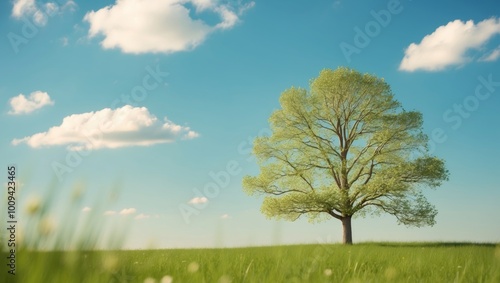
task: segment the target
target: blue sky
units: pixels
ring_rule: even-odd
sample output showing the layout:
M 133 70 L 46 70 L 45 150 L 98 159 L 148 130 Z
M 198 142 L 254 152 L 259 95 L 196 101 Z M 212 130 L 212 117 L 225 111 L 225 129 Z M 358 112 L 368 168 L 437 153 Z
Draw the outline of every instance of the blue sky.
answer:
M 500 206 L 498 129 L 500 100 L 500 7 L 498 1 L 304 1 L 237 1 L 195 0 L 49 1 L 15 0 L 0 3 L 1 62 L 0 67 L 0 151 L 3 165 L 16 164 L 18 168 L 20 208 L 45 195 L 51 181 L 55 182 L 59 199 L 52 206 L 56 227 L 76 183 L 85 185 L 84 199 L 71 207 L 86 217 L 101 201 L 106 204 L 96 216 L 111 223 L 128 220 L 126 248 L 265 245 L 295 243 L 340 242 L 342 225 L 335 219 L 313 225 L 302 219 L 295 222 L 268 221 L 260 212 L 261 198 L 246 196 L 241 188 L 242 176 L 258 173 L 258 167 L 249 154 L 253 137 L 267 132 L 267 119 L 279 106 L 280 93 L 291 86 L 308 87 L 308 82 L 324 68 L 350 67 L 385 78 L 404 108 L 423 112 L 425 130 L 432 139 L 434 154 L 446 160 L 451 179 L 436 190 L 427 190 L 426 195 L 439 211 L 435 227 L 409 228 L 398 225 L 392 216 L 357 218 L 353 224 L 353 241 L 500 241 L 500 224 L 495 220 L 500 213 Z M 110 202 L 108 195 L 113 187 L 119 187 L 119 198 Z

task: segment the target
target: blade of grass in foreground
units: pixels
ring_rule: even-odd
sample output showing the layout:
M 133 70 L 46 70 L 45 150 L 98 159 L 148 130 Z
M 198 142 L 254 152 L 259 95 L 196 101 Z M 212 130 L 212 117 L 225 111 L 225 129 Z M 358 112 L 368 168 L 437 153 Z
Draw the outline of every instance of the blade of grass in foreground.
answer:
M 99 202 L 87 213 L 82 213 L 82 201 L 84 186 L 79 184 L 74 187 L 69 201 L 65 201 L 58 197 L 61 191 L 53 180 L 49 185 L 43 198 L 33 196 L 26 201 L 19 202 L 18 209 L 19 219 L 16 234 L 16 275 L 8 274 L 6 269 L 2 267 L 1 282 L 113 282 L 120 265 L 119 258 L 108 253 L 97 252 L 98 249 L 120 249 L 125 239 L 115 235 L 124 235 L 124 229 L 115 225 L 107 225 L 103 217 L 105 199 Z M 6 249 L 6 239 L 2 238 L 2 258 L 6 259 L 9 253 Z M 6 220 L 2 219 L 2 230 L 6 229 L 5 225 Z M 66 206 L 58 207 L 59 203 L 66 204 Z M 113 235 L 108 231 L 114 231 Z M 3 232 L 1 237 L 5 237 Z

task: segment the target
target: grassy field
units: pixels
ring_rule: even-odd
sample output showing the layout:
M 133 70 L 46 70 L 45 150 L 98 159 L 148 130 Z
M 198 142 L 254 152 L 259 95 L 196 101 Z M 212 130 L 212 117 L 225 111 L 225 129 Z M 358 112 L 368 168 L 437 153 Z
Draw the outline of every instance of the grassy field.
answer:
M 491 244 L 444 243 L 364 243 L 351 246 L 333 245 L 308 245 L 215 249 L 194 249 L 68 252 L 20 252 L 18 256 L 16 282 L 28 283 L 35 282 L 175 282 L 341 282 L 500 282 L 500 246 Z M 5 278 L 4 282 L 13 282 L 13 276 L 5 277 L 5 270 L 0 278 Z

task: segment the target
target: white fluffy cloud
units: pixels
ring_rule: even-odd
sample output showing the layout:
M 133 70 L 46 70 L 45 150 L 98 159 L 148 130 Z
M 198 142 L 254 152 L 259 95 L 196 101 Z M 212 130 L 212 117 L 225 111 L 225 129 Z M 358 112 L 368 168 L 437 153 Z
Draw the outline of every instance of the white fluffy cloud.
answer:
M 492 51 L 488 54 L 485 54 L 482 58 L 481 56 L 480 61 L 490 62 L 495 61 L 499 58 L 500 58 L 500 46 L 497 47 L 497 48 Z
M 34 23 L 40 26 L 46 25 L 49 17 L 59 12 L 59 11 L 68 10 L 74 11 L 76 4 L 74 1 L 70 0 L 66 1 L 62 6 L 54 2 L 38 3 L 34 0 L 13 0 L 12 16 L 17 19 L 20 19 L 24 17 L 32 17 Z
M 107 216 L 118 215 L 128 215 L 137 213 L 135 208 L 125 208 L 127 209 L 123 209 L 119 212 L 117 212 L 113 210 L 109 210 L 104 212 L 103 215 Z M 85 207 L 84 210 L 82 211 L 85 211 Z M 89 210 L 86 211 L 90 211 L 90 208 Z
M 137 210 L 134 208 L 125 208 L 118 212 L 113 210 L 109 210 L 104 212 L 103 215 L 106 216 L 117 216 L 121 215 L 123 216 L 136 214 Z M 138 220 L 154 218 L 160 218 L 159 214 L 151 215 L 142 213 L 135 215 L 134 219 Z M 81 211 L 86 212 L 87 212 L 91 210 L 91 208 L 87 207 L 86 207 Z
M 127 105 L 117 109 L 112 109 L 106 108 L 99 111 L 80 114 L 76 114 L 65 117 L 60 125 L 51 128 L 45 132 L 38 133 L 21 139 L 14 139 L 11 144 L 16 145 L 24 143 L 33 148 L 38 148 L 48 146 L 67 145 L 69 150 L 88 150 L 106 148 L 116 148 L 132 146 L 148 146 L 156 144 L 172 142 L 178 139 L 191 139 L 200 136 L 188 127 L 177 125 L 165 117 L 162 123 L 144 107 L 134 107 Z
M 14 0 L 13 3 L 12 16 L 16 18 L 20 18 L 25 15 L 29 13 L 33 13 L 37 8 L 34 0 Z
M 205 197 L 196 197 L 192 199 L 187 203 L 192 204 L 200 204 L 208 202 L 208 199 Z
M 36 91 L 33 92 L 27 97 L 21 94 L 10 99 L 10 103 L 11 109 L 8 113 L 12 115 L 25 114 L 29 113 L 48 105 L 52 105 L 55 103 L 51 99 L 47 92 Z
M 148 219 L 152 216 L 145 214 L 142 213 L 138 215 L 133 218 L 137 220 L 145 219 Z
M 221 4 L 216 0 L 117 0 L 114 4 L 86 14 L 84 20 L 90 24 L 89 37 L 100 35 L 104 37 L 100 45 L 106 49 L 120 48 L 124 53 L 169 53 L 191 49 L 202 43 L 210 33 L 216 30 L 229 29 L 237 23 L 241 14 L 247 9 L 253 6 L 254 2 L 236 7 L 225 4 Z M 220 22 L 214 25 L 210 25 L 201 19 L 195 19 L 191 17 L 189 8 L 187 4 L 193 5 L 196 13 L 213 13 L 219 16 Z
M 133 214 L 137 211 L 136 210 L 135 208 L 126 208 L 128 209 L 123 209 L 118 213 L 121 215 L 128 215 Z
M 441 70 L 447 67 L 457 65 L 463 65 L 473 59 L 467 56 L 467 52 L 473 49 L 479 49 L 484 46 L 487 41 L 496 35 L 500 33 L 500 19 L 492 18 L 482 21 L 476 24 L 471 20 L 464 22 L 457 20 L 450 22 L 446 25 L 438 27 L 433 33 L 425 36 L 419 44 L 413 43 L 409 45 L 405 51 L 405 55 L 400 65 L 399 69 L 405 71 L 413 71 L 417 70 L 436 71 Z M 493 54 L 491 58 L 497 59 L 498 57 Z

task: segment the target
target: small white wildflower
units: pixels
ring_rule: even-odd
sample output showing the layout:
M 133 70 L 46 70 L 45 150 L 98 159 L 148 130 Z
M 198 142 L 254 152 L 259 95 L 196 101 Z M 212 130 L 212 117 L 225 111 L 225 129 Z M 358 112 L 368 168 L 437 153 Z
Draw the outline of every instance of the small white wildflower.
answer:
M 117 256 L 113 255 L 107 255 L 103 260 L 102 265 L 105 270 L 109 272 L 115 272 L 118 267 L 119 263 L 119 260 Z
M 197 272 L 199 269 L 199 264 L 196 262 L 191 262 L 188 266 L 188 272 L 193 273 Z
M 163 277 L 162 278 L 160 283 L 172 283 L 173 281 L 173 277 L 169 276 L 170 275 L 166 275 Z
M 37 213 L 40 210 L 41 206 L 41 199 L 38 197 L 32 197 L 28 199 L 26 207 L 26 210 L 29 215 L 33 215 Z
M 397 270 L 393 267 L 391 266 L 386 269 L 384 274 L 385 274 L 386 279 L 390 281 L 394 279 L 395 278 L 397 274 Z
M 327 276 L 331 276 L 332 274 L 332 270 L 330 269 L 325 269 L 324 271 L 324 275 Z
M 232 282 L 231 277 L 230 277 L 227 275 L 223 275 L 223 276 L 219 278 L 218 283 L 230 283 Z
M 156 283 L 156 280 L 153 278 L 149 277 L 145 279 L 144 282 L 145 283 Z

